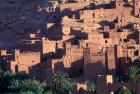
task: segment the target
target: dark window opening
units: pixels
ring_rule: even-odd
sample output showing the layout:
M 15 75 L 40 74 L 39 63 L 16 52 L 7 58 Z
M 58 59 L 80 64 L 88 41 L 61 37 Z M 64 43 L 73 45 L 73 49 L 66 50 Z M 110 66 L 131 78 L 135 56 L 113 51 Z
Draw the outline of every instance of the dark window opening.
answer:
M 95 14 L 93 12 L 93 18 L 95 18 Z
M 55 66 L 56 70 L 58 67 L 59 66 Z
M 134 51 L 134 55 L 137 56 L 139 56 L 139 51 L 137 50 L 138 51 Z
M 80 75 L 83 71 L 82 69 L 79 69 L 79 70 Z
M 127 42 L 127 40 L 125 39 L 122 40 L 125 42 Z
M 109 32 L 104 32 L 104 38 L 109 38 Z
M 8 3 L 14 3 L 16 2 L 11 1 Z
M 15 68 L 15 72 L 18 72 L 19 70 L 18 65 L 16 65 Z

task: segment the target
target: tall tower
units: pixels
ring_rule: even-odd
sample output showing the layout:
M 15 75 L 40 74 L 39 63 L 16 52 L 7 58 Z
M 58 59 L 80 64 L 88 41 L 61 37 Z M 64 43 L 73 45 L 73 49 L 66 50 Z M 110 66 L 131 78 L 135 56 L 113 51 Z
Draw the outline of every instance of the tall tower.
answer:
M 107 55 L 106 53 L 107 57 L 106 55 L 107 61 L 106 60 L 107 64 L 108 73 L 115 76 L 116 74 L 116 64 L 115 51 L 115 47 L 107 47 Z
M 88 77 L 92 75 L 89 75 L 89 73 L 92 73 L 90 72 L 92 68 L 89 66 L 90 62 L 90 49 L 89 48 L 85 48 L 84 51 L 84 80 L 88 80 L 86 79 L 90 80 L 88 79 L 92 77 Z
M 139 16 L 139 0 L 133 0 L 133 15 L 135 16 Z

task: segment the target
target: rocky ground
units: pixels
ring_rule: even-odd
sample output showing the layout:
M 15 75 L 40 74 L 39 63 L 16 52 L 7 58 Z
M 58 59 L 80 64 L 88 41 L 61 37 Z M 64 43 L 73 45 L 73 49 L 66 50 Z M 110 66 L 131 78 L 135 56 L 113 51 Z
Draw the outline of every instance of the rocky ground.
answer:
M 44 24 L 46 22 L 48 17 L 48 13 L 46 12 L 37 12 L 38 8 L 41 7 L 46 7 L 48 6 L 47 1 L 49 0 L 0 0 L 0 36 L 8 36 L 19 33 L 23 33 L 27 32 L 41 28 L 42 24 Z

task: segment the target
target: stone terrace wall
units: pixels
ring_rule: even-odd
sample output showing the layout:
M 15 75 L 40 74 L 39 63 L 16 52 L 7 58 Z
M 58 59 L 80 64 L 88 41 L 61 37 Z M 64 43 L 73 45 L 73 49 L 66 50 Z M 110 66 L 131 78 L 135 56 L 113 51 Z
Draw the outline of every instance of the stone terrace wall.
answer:
M 67 9 L 72 9 L 73 11 L 81 9 L 89 5 L 91 3 L 85 2 L 87 3 L 74 3 L 62 4 L 60 6 L 60 10 L 63 11 L 63 10 L 69 8 Z

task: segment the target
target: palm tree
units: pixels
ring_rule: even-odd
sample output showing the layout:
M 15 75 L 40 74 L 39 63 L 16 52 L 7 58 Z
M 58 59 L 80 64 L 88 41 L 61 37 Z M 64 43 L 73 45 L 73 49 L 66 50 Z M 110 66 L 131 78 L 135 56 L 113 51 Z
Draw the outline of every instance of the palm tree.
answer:
M 86 84 L 87 82 L 87 91 L 90 93 L 88 94 L 93 94 L 93 92 L 95 92 L 96 85 L 92 82 L 87 81 Z
M 54 93 L 63 94 L 70 94 L 72 92 L 74 84 L 68 77 L 68 75 L 60 70 L 55 73 L 53 83 L 52 81 L 51 86 L 52 88 Z
M 44 92 L 46 93 L 43 94 L 53 94 L 53 91 L 50 89 Z
M 92 82 L 87 81 L 86 84 L 87 82 L 87 90 L 91 93 L 93 93 L 95 91 L 96 85 Z
M 12 90 L 16 93 L 23 94 L 27 94 L 25 93 L 29 94 L 27 93 L 32 94 L 43 94 L 45 92 L 45 88 L 46 84 L 44 83 L 38 82 L 40 81 L 33 80 L 27 79 L 29 80 L 12 80 L 11 85 L 8 87 L 12 89 L 10 90 Z
M 2 71 L 1 69 L 0 78 L 0 91 L 2 92 L 9 91 L 8 87 L 10 83 L 11 79 L 13 79 L 14 74 L 12 72 L 8 71 Z
M 131 66 L 133 67 L 129 67 L 126 72 L 126 75 L 130 76 L 129 77 L 129 81 L 132 83 L 136 83 L 137 81 L 137 75 L 139 71 L 139 68 L 135 66 Z
M 127 87 L 123 86 L 120 90 L 119 94 L 132 94 L 132 93 Z
M 3 71 L 4 70 L 0 69 L 0 79 L 2 77 Z
M 18 94 L 35 94 L 33 92 L 29 91 L 24 91 L 26 92 L 22 91 Z

